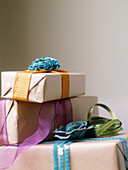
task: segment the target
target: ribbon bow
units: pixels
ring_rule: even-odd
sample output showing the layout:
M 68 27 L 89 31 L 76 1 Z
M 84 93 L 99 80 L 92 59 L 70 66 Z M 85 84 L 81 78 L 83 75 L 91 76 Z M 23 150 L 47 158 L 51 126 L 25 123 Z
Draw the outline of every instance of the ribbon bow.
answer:
M 42 57 L 41 59 L 37 59 L 31 63 L 33 64 L 29 66 L 28 70 L 23 71 L 21 72 L 17 72 L 15 79 L 15 81 L 13 93 L 13 99 L 15 100 L 28 101 L 29 89 L 31 79 L 32 75 L 32 74 L 37 73 L 46 73 L 48 72 L 53 73 L 57 73 L 61 75 L 62 79 L 62 91 L 61 98 L 68 98 L 69 96 L 69 76 L 68 72 L 58 68 L 60 68 L 60 63 L 56 60 L 52 58 L 48 57 Z
M 55 132 L 55 137 L 59 138 L 60 139 L 69 139 L 71 140 L 83 138 L 89 138 L 102 137 L 106 137 L 115 135 L 123 129 L 121 126 L 122 124 L 120 120 L 116 118 L 115 114 L 112 112 L 110 108 L 103 104 L 99 104 L 101 103 L 97 104 L 96 104 L 91 107 L 88 112 L 88 121 L 86 122 L 87 121 L 72 122 L 68 124 L 65 126 L 60 126 L 60 128 L 59 129 L 55 129 L 54 134 Z M 112 118 L 113 119 L 103 118 L 105 117 L 100 117 L 94 116 L 96 117 L 91 117 L 91 114 L 95 106 L 99 106 L 103 108 L 109 112 Z
M 96 137 L 103 137 L 115 135 L 122 130 L 124 129 L 121 127 L 122 123 L 119 119 L 117 119 L 115 115 L 108 106 L 98 103 L 100 104 L 96 104 L 92 106 L 89 110 L 88 115 L 88 123 L 91 125 L 93 125 L 96 135 Z M 113 119 L 110 119 L 102 117 L 91 117 L 92 112 L 95 106 L 99 106 L 103 108 L 108 111 L 112 118 Z

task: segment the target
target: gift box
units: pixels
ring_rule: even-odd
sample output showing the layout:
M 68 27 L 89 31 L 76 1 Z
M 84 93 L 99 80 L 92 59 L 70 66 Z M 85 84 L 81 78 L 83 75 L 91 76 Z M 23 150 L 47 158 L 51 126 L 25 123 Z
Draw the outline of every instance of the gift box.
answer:
M 126 156 L 124 148 L 121 141 L 119 139 L 115 140 L 98 141 L 82 142 L 75 142 L 69 145 L 69 155 L 70 169 L 73 170 L 126 170 L 126 161 L 125 156 Z M 37 170 L 42 169 L 49 170 L 53 169 L 53 143 L 48 143 L 44 144 L 41 144 L 34 146 L 28 150 L 22 153 L 16 160 L 12 166 L 9 170 L 24 170 L 22 169 L 29 170 Z M 124 138 L 128 140 L 128 134 L 123 134 L 115 137 L 119 137 Z
M 32 103 L 19 101 L 7 100 L 6 103 L 6 126 L 8 139 L 9 143 L 16 143 L 21 142 L 25 139 L 33 134 L 37 129 L 39 125 L 39 111 L 42 105 L 43 104 L 37 103 Z M 93 96 L 81 96 L 77 97 L 74 97 L 70 99 L 72 107 L 72 113 L 73 121 L 86 121 L 87 119 L 87 114 L 90 107 L 96 103 L 97 103 L 97 97 Z M 53 130 L 57 127 L 57 123 L 58 121 L 63 123 L 66 118 L 67 120 L 70 115 L 61 115 L 59 119 L 58 116 L 52 124 L 49 134 L 46 139 L 49 140 L 49 139 L 53 139 Z M 94 115 L 98 115 L 98 108 L 96 107 L 93 112 Z M 54 107 L 52 104 L 51 105 L 49 108 L 50 113 L 53 111 Z M 69 111 L 64 109 L 69 109 L 64 106 L 63 108 L 64 113 Z M 64 100 L 60 100 L 60 101 L 64 101 L 67 99 L 62 99 Z M 43 102 L 47 105 L 48 102 Z M 3 135 L 4 137 L 4 134 L 0 134 Z M 65 122 L 68 123 L 70 122 Z
M 85 94 L 85 74 L 83 73 L 65 73 L 67 77 L 67 74 L 69 77 L 64 78 L 64 76 L 61 72 L 61 74 L 57 73 L 36 73 L 31 75 L 31 79 L 30 84 L 28 88 L 27 100 L 30 102 L 34 102 L 41 103 L 45 101 L 49 101 L 58 99 L 70 97 L 77 96 L 84 94 Z M 17 74 L 17 72 L 10 72 L 6 71 L 8 72 L 2 72 L 1 75 L 2 84 L 1 87 L 1 92 L 2 96 L 0 97 L 11 99 L 19 100 L 24 101 L 21 99 L 15 99 L 14 96 L 14 88 L 16 85 L 15 78 Z M 22 90 L 23 90 L 21 93 L 18 94 L 18 97 L 22 95 L 22 92 L 26 91 L 23 89 L 23 84 L 21 83 L 24 81 L 24 77 L 21 76 L 22 81 L 21 80 L 20 85 L 18 85 L 19 91 Z M 64 94 L 65 93 L 68 93 L 68 95 L 63 94 L 63 97 L 62 94 L 62 90 Z M 23 75 L 25 76 L 28 74 L 26 73 Z M 26 79 L 24 85 L 26 86 Z M 64 92 L 67 90 L 68 90 L 68 92 Z M 64 89 L 65 87 L 65 91 L 63 91 Z

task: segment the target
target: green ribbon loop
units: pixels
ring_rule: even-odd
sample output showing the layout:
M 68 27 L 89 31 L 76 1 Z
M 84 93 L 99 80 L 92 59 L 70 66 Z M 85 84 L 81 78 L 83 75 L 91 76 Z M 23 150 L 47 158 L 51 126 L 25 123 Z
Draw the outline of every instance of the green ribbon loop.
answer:
M 99 103 L 94 105 L 89 109 L 88 114 L 88 122 L 89 124 L 94 126 L 94 130 L 96 135 L 96 137 L 103 137 L 115 135 L 122 130 L 124 129 L 121 126 L 122 124 L 120 120 L 116 118 L 115 114 L 113 113 L 109 107 L 103 104 L 102 104 Z M 108 111 L 112 118 L 113 119 L 110 119 L 102 117 L 95 117 L 97 116 L 93 117 L 91 115 L 93 110 L 95 106 L 99 106 L 103 108 L 107 111 Z

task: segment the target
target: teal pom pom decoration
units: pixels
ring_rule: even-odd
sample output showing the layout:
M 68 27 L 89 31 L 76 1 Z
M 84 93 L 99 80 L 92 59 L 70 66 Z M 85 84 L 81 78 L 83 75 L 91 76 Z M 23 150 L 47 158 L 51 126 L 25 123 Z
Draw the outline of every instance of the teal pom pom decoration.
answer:
M 50 57 L 43 57 L 39 59 L 37 59 L 31 63 L 33 64 L 29 66 L 28 70 L 32 70 L 30 71 L 37 70 L 42 70 L 40 69 L 47 70 L 52 70 L 57 69 L 61 67 L 60 63 L 55 59 Z
M 55 137 L 59 138 L 60 139 L 72 139 L 70 140 L 78 139 L 86 137 L 87 133 L 88 135 L 88 130 L 94 129 L 93 128 L 93 126 L 87 126 L 87 122 L 85 121 L 80 121 L 76 122 L 72 122 L 68 124 L 65 126 L 60 126 L 59 130 L 57 127 L 54 132 L 55 133 Z

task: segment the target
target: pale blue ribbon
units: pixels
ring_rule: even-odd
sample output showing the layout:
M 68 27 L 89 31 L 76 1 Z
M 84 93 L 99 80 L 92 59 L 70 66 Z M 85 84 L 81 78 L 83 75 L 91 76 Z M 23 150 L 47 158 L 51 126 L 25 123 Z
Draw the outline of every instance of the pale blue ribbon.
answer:
M 119 137 L 108 137 L 104 138 L 94 138 L 84 139 L 74 140 L 68 141 L 70 140 L 64 140 L 55 142 L 53 149 L 53 168 L 54 170 L 58 170 L 58 161 L 59 163 L 59 170 L 64 170 L 64 162 L 65 164 L 65 168 L 66 170 L 70 170 L 70 166 L 69 153 L 70 144 L 76 142 L 84 142 L 82 141 L 86 142 L 99 141 L 116 140 L 120 140 L 122 143 L 125 151 L 126 159 L 126 169 L 128 170 L 128 151 L 127 142 L 125 138 Z M 59 162 L 58 159 L 57 154 L 59 157 Z

